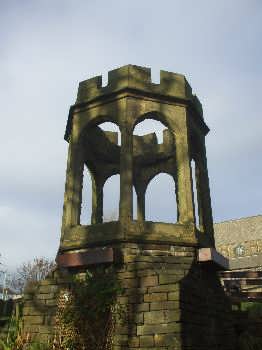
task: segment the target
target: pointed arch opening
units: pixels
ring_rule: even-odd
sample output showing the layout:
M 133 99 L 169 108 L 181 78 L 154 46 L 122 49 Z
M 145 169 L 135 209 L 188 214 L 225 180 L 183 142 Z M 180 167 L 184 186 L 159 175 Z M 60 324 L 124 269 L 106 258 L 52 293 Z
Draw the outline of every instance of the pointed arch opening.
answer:
M 114 221 L 120 220 L 119 219 L 119 212 L 120 190 L 120 174 L 115 174 L 117 175 L 113 175 L 107 179 L 104 185 L 103 190 L 104 203 L 103 208 L 103 222 Z
M 150 114 L 143 120 L 136 124 L 134 129 L 133 131 L 133 135 L 136 136 L 145 137 L 149 135 L 152 137 L 150 138 L 155 138 L 157 144 L 162 144 L 163 142 L 164 134 L 164 130 L 167 130 L 167 127 L 161 122 L 158 119 L 154 114 Z
M 118 146 L 121 146 L 121 133 L 119 128 L 117 124 L 113 122 L 105 121 L 107 122 L 100 123 L 98 126 L 108 137 L 115 141 Z
M 177 211 L 176 188 L 174 178 L 170 175 L 166 173 L 160 173 L 153 178 L 149 183 L 146 191 L 145 198 L 145 219 L 148 221 L 162 222 L 171 223 L 176 223 L 178 214 Z
M 97 224 L 102 223 L 105 217 L 105 221 L 118 220 L 119 192 L 119 181 L 115 180 L 110 180 L 110 186 L 103 182 L 105 178 L 109 179 L 111 175 L 119 172 L 120 147 L 121 143 L 121 133 L 118 125 L 114 122 L 109 121 L 110 118 L 106 116 L 100 116 L 93 121 L 81 132 L 81 145 L 83 153 L 83 160 L 86 165 L 83 176 L 82 202 L 81 207 L 80 224 Z M 115 203 L 114 197 L 118 192 L 118 198 Z M 111 193 L 111 204 L 109 198 L 108 192 Z M 91 170 L 89 174 L 87 167 Z M 114 185 L 117 181 L 118 186 Z

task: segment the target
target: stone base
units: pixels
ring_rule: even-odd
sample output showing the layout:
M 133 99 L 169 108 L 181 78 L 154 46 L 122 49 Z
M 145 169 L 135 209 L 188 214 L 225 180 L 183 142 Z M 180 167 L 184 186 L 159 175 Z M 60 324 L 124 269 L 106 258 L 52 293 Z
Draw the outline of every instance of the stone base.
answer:
M 123 295 L 118 297 L 118 302 L 122 304 L 126 310 L 127 318 L 124 324 L 116 324 L 113 347 L 114 350 L 133 349 L 173 349 L 230 350 L 234 349 L 234 335 L 230 302 L 225 295 L 216 272 L 211 266 L 197 263 L 197 249 L 193 247 L 186 247 L 163 244 L 145 244 L 125 243 L 116 247 L 122 252 L 122 262 L 115 265 L 116 272 L 124 291 Z M 33 291 L 25 293 L 24 320 L 24 330 L 39 339 L 44 341 L 54 334 L 55 315 L 57 303 L 56 299 L 58 291 L 65 286 L 68 281 L 65 274 L 58 270 L 51 276 L 34 287 Z

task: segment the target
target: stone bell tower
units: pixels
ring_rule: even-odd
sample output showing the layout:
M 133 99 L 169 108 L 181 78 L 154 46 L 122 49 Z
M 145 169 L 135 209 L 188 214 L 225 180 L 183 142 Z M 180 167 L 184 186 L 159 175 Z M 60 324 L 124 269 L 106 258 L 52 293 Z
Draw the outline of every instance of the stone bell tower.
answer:
M 230 316 L 230 307 L 217 276 L 217 268 L 221 268 L 215 260 L 218 256 L 214 249 L 213 225 L 205 144 L 205 137 L 209 130 L 204 121 L 201 104 L 183 75 L 161 71 L 159 85 L 151 82 L 150 69 L 132 65 L 128 65 L 108 72 L 108 85 L 102 88 L 102 76 L 97 76 L 80 83 L 76 102 L 70 109 L 65 136 L 69 144 L 61 237 L 57 260 L 59 269 L 73 271 L 106 264 L 114 267 L 124 291 L 121 302 L 127 311 L 127 318 L 124 325 L 117 325 L 112 349 L 233 349 L 233 340 Z M 167 173 L 174 178 L 177 207 L 177 223 L 150 222 L 145 220 L 145 193 L 150 180 L 160 173 Z M 103 187 L 107 179 L 114 174 L 120 174 L 119 221 L 103 222 Z M 82 196 L 83 174 L 84 165 L 88 168 L 92 178 L 92 214 L 91 225 L 80 225 Z M 157 144 L 155 135 L 135 136 L 133 132 L 136 125 L 147 118 L 158 120 L 166 126 L 162 144 Z M 103 131 L 98 125 L 104 122 L 113 122 L 119 127 L 121 134 L 121 146 L 117 141 L 117 134 Z M 133 220 L 133 186 L 137 195 L 137 219 Z M 196 183 L 196 194 L 194 199 L 193 176 Z M 195 173 L 191 167 L 192 160 L 195 164 Z M 164 200 L 159 193 L 159 201 Z

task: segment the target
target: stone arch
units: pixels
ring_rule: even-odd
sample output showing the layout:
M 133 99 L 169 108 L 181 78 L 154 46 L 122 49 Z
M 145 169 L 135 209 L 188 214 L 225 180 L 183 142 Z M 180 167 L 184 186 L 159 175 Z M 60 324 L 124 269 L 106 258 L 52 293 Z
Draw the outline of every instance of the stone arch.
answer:
M 98 127 L 104 131 L 104 132 L 109 134 L 110 133 L 116 133 L 118 134 L 117 145 L 120 146 L 121 146 L 121 131 L 117 123 L 109 121 L 105 121 L 105 122 L 99 124 Z
M 117 123 L 111 121 L 111 119 L 106 116 L 98 117 L 88 124 L 82 131 L 80 135 L 80 147 L 83 161 L 89 170 L 92 176 L 92 215 L 91 224 L 103 223 L 103 210 L 104 206 L 103 193 L 104 185 L 109 178 L 114 175 L 119 174 L 120 160 L 120 151 L 119 138 L 121 141 L 121 132 Z M 106 123 L 113 125 L 116 131 L 104 130 L 107 129 L 100 126 Z M 113 213 L 106 213 L 107 216 L 113 216 Z M 118 208 L 117 210 L 117 216 L 118 214 Z
M 167 129 L 172 130 L 170 124 L 169 126 L 168 118 L 162 113 L 158 111 L 154 110 L 152 110 L 138 116 L 133 124 L 133 134 L 137 125 L 145 120 L 150 119 L 157 121 L 163 124 Z
M 174 177 L 170 173 L 160 172 L 152 177 L 148 183 L 146 188 L 145 197 L 145 213 L 146 213 L 145 217 L 147 221 L 169 222 L 173 223 L 177 221 L 178 211 L 175 181 Z M 159 191 L 161 191 L 161 197 L 166 199 L 162 202 L 158 201 L 159 195 Z M 149 192 L 150 188 L 153 184 L 153 194 Z M 148 215 L 149 210 L 152 212 Z M 162 178 L 159 183 L 160 176 Z M 156 212 L 159 210 L 158 215 Z M 158 190 L 155 189 L 158 188 Z
M 108 123 L 114 124 L 118 129 L 120 133 L 120 138 L 121 136 L 121 131 L 120 126 L 117 119 L 110 115 L 105 115 L 101 114 L 103 115 L 96 115 L 95 117 L 89 118 L 82 124 L 80 128 L 81 129 L 80 131 L 78 140 L 81 142 L 81 141 L 85 136 L 87 132 L 96 127 L 98 127 L 103 124 Z
M 135 136 L 144 136 L 151 135 L 155 134 L 157 139 L 157 140 L 158 145 L 163 143 L 163 131 L 167 129 L 163 123 L 156 120 L 152 118 L 147 118 L 145 119 L 139 123 L 138 123 L 134 129 L 133 134 Z
M 162 170 L 158 170 L 157 168 L 154 172 L 150 172 L 152 173 L 145 179 L 144 183 L 145 191 L 147 191 L 147 189 L 151 181 L 159 175 L 163 174 L 168 175 L 174 179 L 175 181 L 175 174 L 172 173 L 168 171 Z

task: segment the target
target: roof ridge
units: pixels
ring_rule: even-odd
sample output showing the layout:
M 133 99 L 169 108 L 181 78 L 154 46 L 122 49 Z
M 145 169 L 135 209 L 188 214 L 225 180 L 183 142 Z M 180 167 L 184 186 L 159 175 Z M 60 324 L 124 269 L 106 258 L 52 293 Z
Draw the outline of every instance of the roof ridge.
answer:
M 251 216 L 236 218 L 238 219 L 231 219 L 218 222 L 215 222 L 214 225 L 215 225 L 228 222 L 232 222 L 239 221 L 252 218 L 258 217 L 262 217 L 262 214 L 259 214 Z

